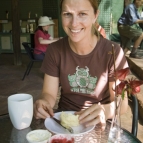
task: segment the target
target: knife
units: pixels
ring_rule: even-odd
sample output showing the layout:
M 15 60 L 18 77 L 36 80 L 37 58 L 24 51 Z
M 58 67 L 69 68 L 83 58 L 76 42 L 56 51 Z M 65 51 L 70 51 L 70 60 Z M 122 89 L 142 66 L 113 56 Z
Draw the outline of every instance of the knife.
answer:
M 59 120 L 54 117 L 51 118 L 55 121 L 61 126 L 65 129 L 69 131 L 70 133 L 74 133 L 74 130 L 70 127 L 67 128 L 62 125 L 60 121 L 61 120 Z

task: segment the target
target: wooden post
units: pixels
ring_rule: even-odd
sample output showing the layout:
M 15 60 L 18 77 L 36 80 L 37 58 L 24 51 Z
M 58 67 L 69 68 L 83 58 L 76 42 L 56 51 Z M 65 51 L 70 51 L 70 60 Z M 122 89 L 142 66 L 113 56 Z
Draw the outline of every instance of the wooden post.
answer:
M 58 7 L 58 33 L 59 37 L 63 37 L 67 35 L 66 34 L 62 27 L 61 17 L 60 10 L 60 1 L 59 0 L 57 1 Z
M 13 45 L 14 57 L 14 64 L 16 65 L 20 65 L 22 64 L 21 57 L 21 53 L 20 38 L 20 26 L 19 11 L 19 0 L 11 0 L 12 4 L 11 3 L 12 7 L 12 41 Z

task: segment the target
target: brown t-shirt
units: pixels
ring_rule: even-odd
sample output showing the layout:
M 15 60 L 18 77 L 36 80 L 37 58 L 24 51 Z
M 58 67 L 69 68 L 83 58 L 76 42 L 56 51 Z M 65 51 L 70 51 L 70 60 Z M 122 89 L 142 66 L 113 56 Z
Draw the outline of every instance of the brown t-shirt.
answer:
M 113 59 L 113 55 L 108 53 L 113 50 L 112 49 L 112 44 L 114 44 L 115 49 L 116 65 L 116 69 L 120 69 L 124 68 L 128 66 L 122 48 L 120 48 L 118 44 L 115 43 L 101 37 L 97 44 L 92 52 L 86 55 L 79 55 L 73 52 L 70 47 L 68 41 L 68 37 L 66 37 L 54 43 L 53 43 L 48 47 L 44 60 L 42 64 L 41 70 L 45 73 L 51 76 L 58 77 L 59 77 L 60 83 L 62 88 L 61 91 L 61 96 L 59 104 L 59 108 L 62 110 L 72 110 L 77 111 L 81 109 L 86 108 L 92 105 L 92 104 L 100 102 L 102 104 L 110 103 L 109 84 L 110 81 L 114 81 L 114 77 L 113 79 L 112 74 L 114 72 Z

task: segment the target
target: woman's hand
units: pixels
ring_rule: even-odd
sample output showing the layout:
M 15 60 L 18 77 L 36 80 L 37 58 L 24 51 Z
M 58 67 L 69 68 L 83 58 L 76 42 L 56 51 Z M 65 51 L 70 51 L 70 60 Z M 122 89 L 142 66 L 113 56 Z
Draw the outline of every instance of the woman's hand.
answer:
M 92 126 L 95 125 L 99 123 L 101 123 L 101 127 L 102 131 L 105 130 L 106 124 L 106 119 L 103 106 L 99 104 L 95 104 L 93 105 L 87 109 L 80 111 L 81 112 L 77 112 L 75 113 L 79 115 L 79 118 L 80 124 L 85 123 L 87 127 L 88 126 Z
M 34 117 L 37 119 L 42 119 L 40 118 L 44 119 L 54 115 L 53 110 L 51 106 L 48 102 L 43 99 L 40 99 L 36 101 L 34 105 Z
M 52 40 L 55 39 L 51 36 L 50 35 L 49 40 Z

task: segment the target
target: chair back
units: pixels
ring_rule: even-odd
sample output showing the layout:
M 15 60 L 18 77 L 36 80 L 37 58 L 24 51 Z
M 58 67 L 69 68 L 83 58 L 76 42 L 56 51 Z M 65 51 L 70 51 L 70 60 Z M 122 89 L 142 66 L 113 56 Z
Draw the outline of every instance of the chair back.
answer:
M 131 95 L 131 97 L 133 104 L 133 112 L 132 125 L 132 129 L 131 133 L 136 137 L 137 136 L 138 126 L 138 103 L 137 99 L 135 95 Z
M 24 47 L 28 55 L 31 60 L 34 60 L 34 56 L 33 55 L 34 49 L 31 47 L 31 43 L 25 42 L 22 43 L 22 44 Z

